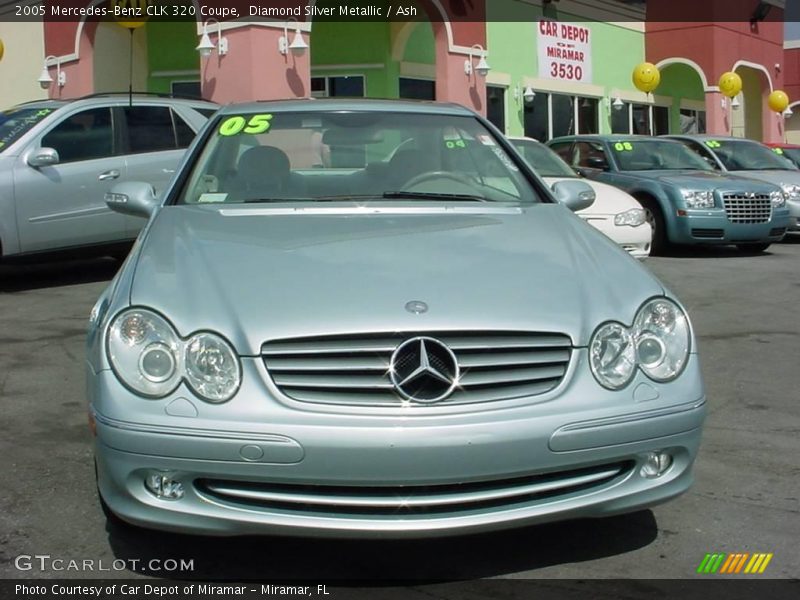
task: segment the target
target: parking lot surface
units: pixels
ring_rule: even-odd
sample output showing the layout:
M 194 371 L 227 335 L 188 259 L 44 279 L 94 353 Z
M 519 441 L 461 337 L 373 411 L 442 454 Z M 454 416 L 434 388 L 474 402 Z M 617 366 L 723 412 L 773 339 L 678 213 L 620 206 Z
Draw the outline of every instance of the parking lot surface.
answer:
M 709 404 L 703 445 L 695 469 L 696 483 L 687 495 L 651 510 L 607 519 L 563 522 L 505 532 L 431 541 L 384 541 L 311 540 L 265 537 L 216 539 L 150 532 L 107 523 L 96 500 L 84 386 L 84 338 L 90 309 L 119 264 L 109 259 L 0 267 L 0 578 L 121 578 L 142 577 L 349 581 L 473 580 L 483 578 L 693 578 L 706 552 L 761 552 L 774 554 L 765 575 L 775 578 L 800 578 L 800 559 L 795 542 L 800 539 L 799 494 L 800 405 L 797 391 L 800 320 L 796 315 L 800 300 L 800 235 L 757 256 L 744 256 L 733 248 L 693 249 L 645 262 L 686 304 L 698 335 Z M 57 570 L 40 562 L 21 563 L 18 556 L 38 556 L 93 563 L 88 570 Z M 192 560 L 193 570 L 174 572 L 166 569 L 170 561 Z

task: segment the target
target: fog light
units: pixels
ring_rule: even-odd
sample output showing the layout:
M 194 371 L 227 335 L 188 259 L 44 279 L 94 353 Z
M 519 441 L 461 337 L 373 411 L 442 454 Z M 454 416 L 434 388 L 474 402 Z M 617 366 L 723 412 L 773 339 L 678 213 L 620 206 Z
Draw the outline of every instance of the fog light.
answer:
M 641 475 L 646 478 L 654 478 L 659 477 L 665 473 L 672 464 L 673 461 L 671 455 L 662 451 L 648 453 L 646 456 L 645 462 L 640 471 Z
M 147 489 L 157 497 L 162 499 L 175 500 L 181 499 L 184 495 L 184 491 L 183 484 L 170 478 L 166 475 L 161 473 L 155 473 L 148 475 L 145 479 L 145 485 Z

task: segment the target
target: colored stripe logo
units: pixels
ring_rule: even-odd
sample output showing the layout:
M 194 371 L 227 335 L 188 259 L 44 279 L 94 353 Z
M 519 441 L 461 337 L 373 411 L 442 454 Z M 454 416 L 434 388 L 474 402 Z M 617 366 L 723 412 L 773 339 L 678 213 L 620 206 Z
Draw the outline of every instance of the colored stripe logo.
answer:
M 696 572 L 702 574 L 762 574 L 766 569 L 773 556 L 773 553 L 706 553 Z

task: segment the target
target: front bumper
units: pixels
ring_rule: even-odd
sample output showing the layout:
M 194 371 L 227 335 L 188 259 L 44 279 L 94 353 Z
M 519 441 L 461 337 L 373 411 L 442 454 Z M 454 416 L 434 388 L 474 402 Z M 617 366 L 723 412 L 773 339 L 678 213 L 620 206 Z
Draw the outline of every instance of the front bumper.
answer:
M 727 217 L 724 211 L 719 209 L 707 210 L 687 210 L 685 216 L 676 216 L 671 237 L 671 241 L 678 243 L 698 244 L 770 243 L 779 241 L 785 234 L 789 225 L 789 214 L 786 208 L 772 210 L 772 219 L 764 223 L 732 223 Z
M 652 238 L 652 231 L 650 225 L 646 223 L 635 227 L 627 226 L 618 226 L 614 224 L 614 215 L 592 215 L 580 215 L 584 220 L 603 233 L 635 258 L 643 260 L 649 257 Z
M 695 356 L 674 384 L 662 386 L 659 394 L 640 395 L 641 382 L 634 382 L 624 393 L 629 399 L 624 409 L 565 414 L 546 409 L 550 402 L 476 413 L 389 419 L 377 417 L 280 411 L 288 416 L 256 428 L 249 424 L 208 427 L 188 416 L 174 418 L 167 424 L 148 424 L 137 418 L 119 419 L 101 413 L 105 394 L 128 395 L 109 371 L 89 375 L 97 433 L 96 452 L 99 491 L 112 511 L 132 524 L 164 530 L 213 535 L 272 534 L 323 537 L 426 537 L 479 532 L 576 517 L 598 517 L 636 510 L 669 500 L 689 488 L 706 408 Z M 186 495 L 177 501 L 158 498 L 144 486 L 146 476 L 158 472 L 183 485 Z M 662 476 L 650 480 L 640 473 L 648 452 L 667 451 L 674 462 Z M 151 408 L 160 401 L 137 401 Z

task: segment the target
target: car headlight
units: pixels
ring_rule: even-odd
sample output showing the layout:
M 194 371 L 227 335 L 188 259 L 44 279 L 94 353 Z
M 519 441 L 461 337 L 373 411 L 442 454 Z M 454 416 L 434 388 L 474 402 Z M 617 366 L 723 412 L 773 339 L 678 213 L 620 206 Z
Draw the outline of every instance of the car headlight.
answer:
M 800 185 L 790 184 L 785 184 L 781 183 L 783 184 L 779 184 L 783 191 L 785 200 L 789 200 L 796 201 L 800 200 Z M 775 204 L 773 201 L 773 207 Z
M 694 190 L 683 190 L 682 194 L 687 208 L 694 209 L 712 208 L 714 204 L 713 192 L 709 190 L 704 191 Z
M 640 308 L 634 321 L 633 334 L 636 341 L 637 361 L 639 366 L 648 377 L 656 381 L 663 382 L 675 379 L 682 371 L 687 361 L 690 349 L 690 329 L 688 319 L 681 309 L 672 301 L 662 298 L 649 301 Z
M 136 308 L 123 311 L 112 322 L 107 335 L 107 350 L 112 369 L 122 382 L 136 392 L 147 397 L 158 398 L 163 397 L 175 390 L 182 380 L 186 381 L 199 397 L 210 402 L 223 402 L 231 398 L 237 391 L 241 381 L 241 369 L 237 358 L 229 343 L 216 334 L 204 332 L 194 334 L 186 340 L 181 339 L 168 321 L 159 315 L 147 309 Z
M 616 214 L 614 218 L 614 224 L 617 226 L 626 226 L 637 227 L 645 223 L 646 219 L 644 210 L 640 208 L 631 208 L 629 210 Z
M 601 326 L 594 334 L 590 346 L 590 367 L 597 381 L 605 387 L 613 390 L 622 388 L 630 382 L 635 370 L 636 362 L 634 341 L 630 330 L 622 324 L 614 322 L 610 322 Z
M 590 368 L 597 381 L 604 387 L 614 390 L 620 389 L 632 381 L 637 365 L 646 376 L 655 381 L 666 382 L 675 379 L 682 371 L 688 359 L 690 348 L 690 329 L 687 317 L 677 304 L 665 298 L 658 298 L 646 302 L 638 311 L 631 328 L 616 322 L 609 322 L 600 326 L 592 337 L 589 350 Z
M 199 395 L 212 402 L 223 402 L 229 399 L 238 389 L 240 381 L 240 372 L 238 360 L 230 345 L 220 336 L 210 333 L 200 333 L 191 337 L 186 344 L 185 353 L 185 375 L 188 383 Z

